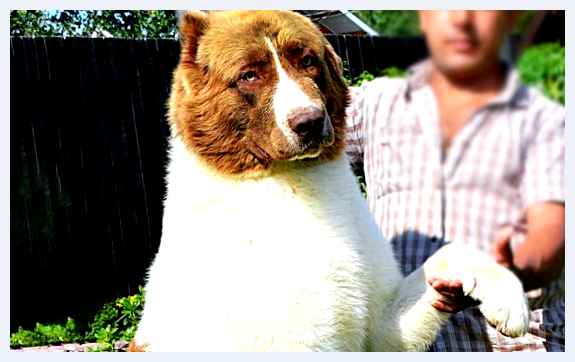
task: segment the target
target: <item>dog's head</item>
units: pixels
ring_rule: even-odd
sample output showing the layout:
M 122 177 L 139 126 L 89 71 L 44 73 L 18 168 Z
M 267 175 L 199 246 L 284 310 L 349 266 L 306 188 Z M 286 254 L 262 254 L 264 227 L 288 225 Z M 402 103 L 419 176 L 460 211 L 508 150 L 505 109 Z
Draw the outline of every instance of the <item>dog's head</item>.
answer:
M 344 140 L 345 108 L 347 104 L 347 89 L 342 77 L 341 61 L 329 43 L 311 21 L 296 13 L 284 11 L 239 11 L 214 13 L 188 12 L 182 18 L 180 24 L 181 48 L 180 62 L 175 72 L 171 95 L 169 116 L 173 132 L 183 139 L 188 148 L 223 174 L 247 174 L 268 169 L 277 161 L 326 160 L 333 159 L 342 152 Z

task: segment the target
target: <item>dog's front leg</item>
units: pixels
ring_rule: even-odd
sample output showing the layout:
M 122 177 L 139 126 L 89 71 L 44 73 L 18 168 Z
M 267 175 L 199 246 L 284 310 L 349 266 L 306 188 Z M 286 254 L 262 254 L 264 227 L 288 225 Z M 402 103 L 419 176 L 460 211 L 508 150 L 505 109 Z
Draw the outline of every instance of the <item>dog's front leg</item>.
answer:
M 382 292 L 379 296 L 378 301 L 373 308 L 373 314 L 371 319 L 374 323 L 371 331 L 372 335 L 371 344 L 369 350 L 380 351 L 424 351 L 433 343 L 440 328 L 452 314 L 440 311 L 433 307 L 433 302 L 443 298 L 435 289 L 428 284 L 424 267 L 418 269 L 406 277 L 402 277 L 400 272 L 393 260 L 389 260 L 387 273 L 381 273 L 381 282 L 378 284 Z M 442 279 L 439 275 L 437 279 Z
M 395 298 L 390 312 L 394 318 L 391 324 L 398 335 L 396 337 L 400 342 L 398 346 L 400 350 L 411 351 L 424 351 L 433 343 L 440 328 L 447 320 L 450 316 L 450 313 L 441 312 L 432 306 L 432 302 L 440 298 L 440 294 L 427 283 L 424 268 L 419 268 L 400 282 L 395 293 Z
M 528 309 L 521 283 L 510 271 L 497 264 L 487 255 L 475 249 L 455 244 L 449 244 L 441 249 L 426 261 L 424 265 L 402 280 L 397 287 L 392 309 L 397 314 L 392 324 L 396 327 L 404 350 L 425 350 L 434 340 L 438 331 L 451 314 L 438 311 L 432 304 L 434 300 L 442 299 L 440 294 L 426 282 L 431 278 L 439 278 L 445 280 L 458 280 L 462 282 L 463 293 L 479 302 L 479 308 L 489 323 L 506 336 L 517 337 L 526 333 L 528 324 Z

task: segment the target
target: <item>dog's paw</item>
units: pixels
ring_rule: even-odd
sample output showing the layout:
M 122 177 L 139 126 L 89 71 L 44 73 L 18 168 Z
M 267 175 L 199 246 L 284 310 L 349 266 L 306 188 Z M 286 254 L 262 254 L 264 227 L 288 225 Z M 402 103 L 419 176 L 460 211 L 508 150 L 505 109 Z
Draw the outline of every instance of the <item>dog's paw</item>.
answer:
M 477 281 L 476 279 L 471 273 L 467 272 L 462 272 L 460 277 L 458 279 L 461 281 L 462 285 L 463 292 L 465 296 L 469 296 L 471 297 L 477 285 Z
M 520 337 L 527 333 L 529 321 L 529 311 L 527 301 L 520 280 L 512 273 L 505 269 L 499 274 L 499 280 L 493 282 L 483 291 L 479 308 L 488 322 L 504 335 L 510 337 Z
M 514 337 L 522 336 L 527 333 L 529 320 L 529 310 L 521 281 L 511 271 L 496 263 L 489 255 L 474 249 L 454 243 L 450 243 L 442 248 L 426 261 L 424 265 L 427 274 L 440 277 L 447 280 L 461 280 L 464 294 L 480 302 L 479 308 L 489 323 L 495 327 L 499 332 L 507 336 Z

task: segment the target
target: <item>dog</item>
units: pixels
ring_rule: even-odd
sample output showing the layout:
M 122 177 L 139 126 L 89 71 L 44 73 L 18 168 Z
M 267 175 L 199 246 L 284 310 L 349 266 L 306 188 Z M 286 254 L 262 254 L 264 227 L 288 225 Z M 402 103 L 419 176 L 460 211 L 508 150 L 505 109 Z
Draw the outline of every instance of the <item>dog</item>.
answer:
M 526 333 L 528 312 L 521 281 L 481 252 L 451 243 L 442 248 L 411 274 L 403 278 L 390 246 L 373 221 L 344 152 L 345 138 L 345 109 L 348 103 L 347 88 L 342 78 L 342 62 L 314 24 L 302 15 L 286 11 L 232 11 L 211 13 L 187 12 L 180 21 L 181 57 L 173 76 L 168 115 L 171 129 L 170 154 L 161 244 L 147 276 L 144 311 L 130 350 L 139 351 L 425 351 L 449 316 L 430 305 L 437 293 L 425 280 L 431 275 L 448 280 L 462 280 L 464 293 L 481 302 L 480 310 L 499 331 L 513 337 Z

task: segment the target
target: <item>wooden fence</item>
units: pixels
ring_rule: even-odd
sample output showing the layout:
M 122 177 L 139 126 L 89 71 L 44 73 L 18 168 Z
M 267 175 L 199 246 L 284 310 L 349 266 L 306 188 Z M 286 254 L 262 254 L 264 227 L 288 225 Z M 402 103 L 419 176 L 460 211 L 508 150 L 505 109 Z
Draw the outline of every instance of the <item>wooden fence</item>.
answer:
M 35 322 L 59 321 L 70 315 L 82 324 L 104 303 L 118 296 L 134 293 L 143 282 L 146 269 L 158 247 L 161 229 L 162 201 L 165 191 L 164 172 L 168 131 L 165 115 L 172 70 L 178 61 L 179 45 L 175 40 L 142 40 L 62 38 L 11 38 L 10 94 L 10 122 L 11 262 L 10 279 L 11 331 L 19 326 L 32 327 Z M 355 77 L 363 70 L 374 71 L 392 66 L 403 68 L 426 55 L 423 39 L 394 39 L 366 37 L 332 36 L 328 38 L 347 66 L 347 76 Z

